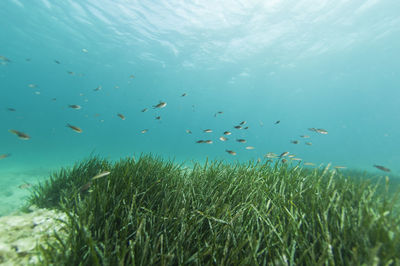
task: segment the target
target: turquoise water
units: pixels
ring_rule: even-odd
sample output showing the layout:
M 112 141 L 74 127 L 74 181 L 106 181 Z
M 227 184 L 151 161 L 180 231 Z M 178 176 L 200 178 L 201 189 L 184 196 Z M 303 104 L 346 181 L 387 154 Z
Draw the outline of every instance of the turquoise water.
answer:
M 282 1 L 241 0 L 231 1 L 157 1 L 99 0 L 95 1 L 3 0 L 0 4 L 1 43 L 0 55 L 8 59 L 0 59 L 0 154 L 12 154 L 0 161 L 0 200 L 7 209 L 0 211 L 0 215 L 15 208 L 28 192 L 17 187 L 25 182 L 33 183 L 44 178 L 52 171 L 94 154 L 111 159 L 150 153 L 185 162 L 221 159 L 229 162 L 263 158 L 267 152 L 281 153 L 287 151 L 308 162 L 353 168 L 384 174 L 372 166 L 376 164 L 390 168 L 393 174 L 400 175 L 400 122 L 400 2 L 395 0 L 343 1 Z M 30 140 L 23 140 L 10 133 L 10 128 L 30 135 Z M 232 132 L 225 143 L 218 139 L 226 129 Z M 67 127 L 67 122 L 84 130 L 80 135 Z M 327 129 L 326 135 L 308 131 L 311 127 Z M 242 121 L 247 121 L 248 130 L 233 129 Z M 161 109 L 151 108 L 162 100 L 168 105 Z M 200 139 L 212 140 L 214 144 L 195 144 Z M 79 110 L 68 108 L 72 104 L 81 105 Z M 231 156 L 224 150 L 234 150 L 238 155 Z M 234 141 L 240 138 L 248 140 L 245 144 Z M 126 116 L 125 121 L 118 117 L 118 112 Z M 299 135 L 310 135 L 310 139 L 302 139 Z M 203 129 L 212 129 L 213 133 L 204 133 Z M 246 150 L 245 146 L 254 146 L 255 150 Z M 307 140 L 314 145 L 304 145 Z

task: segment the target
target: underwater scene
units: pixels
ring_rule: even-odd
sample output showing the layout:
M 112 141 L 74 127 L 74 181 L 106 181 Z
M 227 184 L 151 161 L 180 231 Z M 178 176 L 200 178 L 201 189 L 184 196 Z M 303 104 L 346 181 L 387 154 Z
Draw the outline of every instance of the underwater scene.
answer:
M 0 52 L 0 235 L 5 236 L 11 225 L 42 228 L 26 249 L 5 238 L 0 239 L 0 265 L 79 265 L 396 265 L 400 265 L 400 219 L 399 215 L 400 147 L 400 2 L 393 0 L 299 0 L 164 1 L 108 0 L 62 1 L 40 0 L 1 0 L 0 5 L 1 42 Z M 50 216 L 56 222 L 47 225 Z

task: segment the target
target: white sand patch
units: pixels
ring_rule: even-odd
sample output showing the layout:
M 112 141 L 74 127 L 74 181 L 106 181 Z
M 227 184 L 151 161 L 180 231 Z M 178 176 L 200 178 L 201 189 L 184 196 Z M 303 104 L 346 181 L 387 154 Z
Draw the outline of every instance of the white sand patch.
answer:
M 28 265 L 38 263 L 38 256 L 37 251 L 35 248 L 37 244 L 45 244 L 45 242 L 54 231 L 59 232 L 63 225 L 58 221 L 56 219 L 66 220 L 66 215 L 57 211 L 44 209 L 37 209 L 29 213 L 21 213 L 8 216 L 0 217 L 0 265 Z

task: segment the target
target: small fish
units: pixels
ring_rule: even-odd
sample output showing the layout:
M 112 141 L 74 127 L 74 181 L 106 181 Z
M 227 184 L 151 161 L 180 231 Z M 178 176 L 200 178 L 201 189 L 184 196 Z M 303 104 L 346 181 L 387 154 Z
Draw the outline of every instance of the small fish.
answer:
M 32 184 L 28 183 L 26 183 L 19 185 L 18 188 L 22 189 L 26 189 L 32 187 Z
M 292 160 L 297 161 L 302 161 L 302 159 L 300 158 L 291 158 Z
M 308 135 L 300 135 L 301 138 L 310 138 L 310 136 Z
M 67 124 L 66 126 L 70 128 L 76 132 L 78 133 L 82 133 L 83 132 L 82 129 L 76 126 L 70 125 L 72 124 Z
M 188 94 L 184 93 L 180 96 L 183 97 L 188 96 L 186 95 Z
M 261 163 L 262 160 L 260 159 L 262 158 L 258 158 L 257 161 L 259 163 Z
M 291 154 L 286 157 L 293 158 L 297 155 Z
M 237 142 L 241 143 L 245 143 L 248 142 L 244 139 L 236 139 Z
M 135 78 L 135 76 L 133 74 L 128 77 L 130 78 Z
M 241 129 L 243 128 L 239 125 L 233 127 L 236 129 Z
M 385 172 L 391 172 L 391 170 L 390 169 L 380 165 L 373 165 L 374 167 Z
M 84 48 L 83 47 L 82 52 L 87 53 L 88 53 L 88 50 Z
M 312 144 L 312 142 L 305 142 L 306 145 L 311 146 Z
M 165 102 L 160 101 L 160 103 L 152 107 L 155 108 L 162 108 L 166 107 L 167 103 Z
M 30 138 L 30 136 L 22 132 L 15 130 L 12 129 L 8 131 L 16 135 L 21 139 L 25 140 L 29 140 Z
M 10 60 L 4 56 L 1 56 L 0 54 L 0 60 L 6 62 L 10 62 Z
M 186 132 L 186 133 L 191 134 L 192 134 L 192 131 L 187 129 Z
M 144 129 L 140 132 L 143 134 L 149 131 L 147 130 L 149 129 Z
M 247 126 L 243 128 L 245 129 L 243 130 L 246 130 L 250 128 Z
M 11 156 L 11 154 L 7 153 L 9 154 L 0 154 L 0 160 L 4 159 Z
M 205 141 L 203 140 L 199 140 L 195 142 L 200 144 L 201 143 L 205 143 Z
M 93 180 L 106 176 L 110 174 L 112 172 L 106 171 L 104 171 L 100 173 L 91 178 Z
M 232 133 L 228 131 L 226 131 L 222 134 L 227 135 L 231 135 Z
M 315 164 L 310 162 L 305 162 L 304 165 L 309 166 L 315 166 Z
M 271 152 L 267 153 L 264 157 L 269 158 L 276 158 L 279 156 L 277 154 Z
M 239 125 L 243 125 L 247 123 L 246 121 L 243 121 L 239 123 Z
M 60 61 L 56 60 L 53 61 L 57 64 L 60 64 Z
M 214 114 L 214 118 L 215 117 L 219 114 L 223 114 L 223 112 L 222 111 L 218 111 L 218 112 Z
M 328 131 L 324 129 L 316 129 L 316 132 L 322 134 L 326 135 L 327 133 L 328 135 Z
M 344 166 L 335 166 L 332 168 L 339 169 L 345 169 L 348 167 Z
M 279 120 L 274 123 L 275 124 L 279 124 L 280 122 L 280 120 Z
M 290 142 L 293 144 L 297 144 L 300 143 L 296 140 Z
M 211 140 L 205 140 L 204 143 L 208 144 L 212 144 L 214 142 Z
M 56 98 L 52 98 L 52 101 L 56 101 L 57 99 Z
M 214 132 L 210 129 L 206 129 L 202 131 L 205 133 L 210 133 Z
M 92 182 L 90 181 L 79 188 L 80 192 L 83 192 L 89 189 L 92 184 Z
M 119 117 L 123 120 L 127 119 L 126 118 L 123 114 L 118 113 L 117 116 Z
M 75 73 L 71 71 L 67 71 L 67 73 L 71 75 L 75 75 Z
M 116 89 L 119 89 L 119 86 L 117 85 L 113 87 Z
M 68 105 L 68 107 L 74 109 L 78 110 L 81 109 L 81 106 L 73 104 L 72 105 Z
M 284 152 L 279 156 L 280 158 L 288 155 L 290 153 L 288 152 Z
M 281 161 L 282 163 L 286 163 L 288 161 L 286 159 L 282 159 Z
M 36 95 L 40 95 L 40 91 L 36 91 L 34 92 Z
M 32 88 L 36 88 L 38 86 L 35 84 L 28 84 L 28 87 Z
M 226 137 L 222 136 L 218 138 L 220 139 L 218 140 L 224 141 L 228 140 Z
M 98 87 L 94 89 L 94 91 L 98 91 L 102 89 L 102 86 L 101 85 L 99 86 Z
M 148 109 L 149 108 L 145 108 L 140 111 L 142 112 L 146 112 Z
M 226 152 L 232 155 L 237 155 L 237 153 L 235 151 L 231 150 L 225 150 Z
M 31 60 L 31 58 L 26 58 L 25 60 L 28 62 L 32 61 Z
M 16 110 L 17 109 L 11 108 L 7 108 L 8 111 L 15 112 Z
M 253 150 L 256 148 L 252 146 L 246 146 L 248 147 L 244 147 L 248 150 Z
M 156 116 L 155 119 L 157 120 L 161 120 L 161 116 Z

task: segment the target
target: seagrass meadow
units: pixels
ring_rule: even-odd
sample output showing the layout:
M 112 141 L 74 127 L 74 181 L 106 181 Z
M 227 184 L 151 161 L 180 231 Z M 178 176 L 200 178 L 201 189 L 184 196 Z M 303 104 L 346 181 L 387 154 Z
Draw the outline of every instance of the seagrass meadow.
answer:
M 67 214 L 62 231 L 54 232 L 54 241 L 38 246 L 41 264 L 46 265 L 400 265 L 400 238 L 399 189 L 393 189 L 393 178 L 365 178 L 358 172 L 331 170 L 327 167 L 320 169 L 307 169 L 295 164 L 284 163 L 280 160 L 229 164 L 221 161 L 213 161 L 195 165 L 191 168 L 149 155 L 142 155 L 139 159 L 127 158 L 113 163 L 96 156 L 77 163 L 71 168 L 66 168 L 52 174 L 48 180 L 33 187 L 29 202 L 40 207 L 58 209 Z M 109 171 L 109 175 L 95 180 L 91 180 L 100 170 Z

